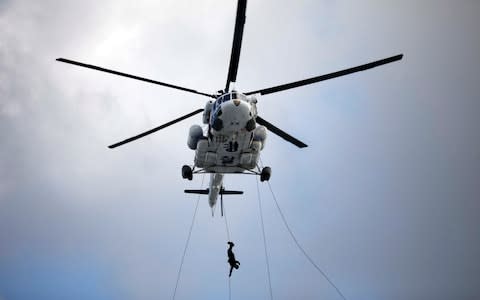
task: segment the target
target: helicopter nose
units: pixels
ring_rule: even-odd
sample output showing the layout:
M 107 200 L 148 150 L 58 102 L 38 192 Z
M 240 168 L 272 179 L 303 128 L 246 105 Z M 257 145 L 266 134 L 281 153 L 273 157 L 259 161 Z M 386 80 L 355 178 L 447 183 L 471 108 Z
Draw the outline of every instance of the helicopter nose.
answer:
M 238 99 L 231 101 L 228 103 L 227 104 L 229 107 L 237 116 L 242 117 L 249 114 L 250 110 L 250 108 L 249 104 L 244 101 Z
M 245 102 L 238 99 L 234 99 L 236 100 L 225 102 L 222 106 L 222 118 L 225 126 L 232 130 L 239 130 L 245 126 L 250 117 L 250 109 L 248 103 Z

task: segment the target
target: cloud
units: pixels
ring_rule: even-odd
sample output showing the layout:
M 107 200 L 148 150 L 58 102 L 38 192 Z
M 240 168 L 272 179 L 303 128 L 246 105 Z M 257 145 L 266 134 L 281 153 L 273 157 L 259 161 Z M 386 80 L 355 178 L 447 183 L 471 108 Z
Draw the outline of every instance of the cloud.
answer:
M 335 80 L 259 98 L 261 116 L 310 145 L 300 151 L 271 133 L 261 159 L 273 168 L 272 186 L 297 238 L 349 298 L 448 299 L 458 295 L 473 298 L 480 293 L 476 284 L 478 243 L 478 194 L 479 162 L 477 58 L 480 48 L 476 2 L 428 1 L 422 3 L 382 1 L 355 3 L 348 1 L 249 2 L 237 87 L 248 90 L 275 85 L 345 68 L 402 52 L 406 55 L 401 62 Z M 0 295 L 6 299 L 29 299 L 27 291 L 52 298 L 90 290 L 89 298 L 157 299 L 171 296 L 196 197 L 184 197 L 182 189 L 200 187 L 200 177 L 189 183 L 180 178 L 180 166 L 191 162 L 194 154 L 185 147 L 188 127 L 201 119 L 193 119 L 120 149 L 109 150 L 108 145 L 203 106 L 206 100 L 189 94 L 54 62 L 56 57 L 66 57 L 208 92 L 221 88 L 226 78 L 236 1 L 141 1 L 133 5 L 127 1 L 22 1 L 0 1 L 0 229 L 0 280 Z M 244 190 L 246 196 L 226 199 L 228 219 L 241 267 L 232 280 L 232 292 L 240 298 L 267 296 L 265 267 L 254 177 L 235 175 L 226 177 L 227 188 Z M 179 287 L 178 298 L 225 298 L 227 293 L 224 219 L 210 217 L 206 199 L 202 198 Z M 287 235 L 266 186 L 261 187 L 275 298 L 339 298 L 327 283 L 306 263 Z M 62 290 L 52 288 L 58 281 Z

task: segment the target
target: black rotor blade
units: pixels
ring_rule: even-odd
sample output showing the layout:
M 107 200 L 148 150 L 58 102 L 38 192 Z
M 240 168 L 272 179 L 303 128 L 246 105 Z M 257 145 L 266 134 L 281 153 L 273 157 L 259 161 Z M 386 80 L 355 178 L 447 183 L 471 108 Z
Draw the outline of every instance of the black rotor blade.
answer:
M 295 145 L 300 148 L 308 147 L 307 146 L 307 145 L 299 140 L 293 137 L 265 120 L 259 116 L 256 117 L 256 122 L 261 125 L 265 126 L 267 129 L 286 140 L 287 141 Z
M 63 58 L 56 58 L 57 61 L 75 65 L 104 72 L 105 72 L 117 75 L 143 81 L 159 85 L 184 91 L 201 95 L 209 97 L 216 98 L 215 95 L 199 92 L 195 90 L 182 87 L 162 82 L 157 81 L 150 79 L 137 76 L 108 69 L 96 66 L 75 61 Z
M 169 122 L 142 133 L 138 135 L 129 138 L 122 141 L 109 146 L 107 147 L 112 149 L 138 139 L 150 134 L 167 127 L 190 117 L 203 111 L 205 109 L 198 109 L 188 114 L 173 120 Z
M 230 82 L 235 82 L 236 80 L 237 74 L 240 55 L 243 33 L 246 16 L 246 10 L 247 0 L 239 0 L 237 6 L 236 20 L 235 25 L 233 41 L 229 67 L 226 84 L 225 91 L 228 91 L 229 89 Z
M 277 86 L 245 93 L 247 95 L 259 93 L 263 95 L 269 94 L 286 90 L 314 83 L 339 77 L 361 71 L 363 71 L 379 66 L 397 61 L 403 59 L 403 54 L 394 56 L 362 65 L 339 71 L 311 78 L 298 81 Z

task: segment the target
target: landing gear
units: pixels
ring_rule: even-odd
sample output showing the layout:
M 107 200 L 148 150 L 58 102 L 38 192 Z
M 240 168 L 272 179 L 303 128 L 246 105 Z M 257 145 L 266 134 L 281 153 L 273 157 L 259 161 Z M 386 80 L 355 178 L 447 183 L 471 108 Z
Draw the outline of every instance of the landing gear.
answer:
M 185 165 L 183 166 L 182 167 L 182 178 L 190 180 L 192 180 L 193 176 L 193 172 L 190 166 L 186 165 Z
M 269 167 L 264 167 L 261 172 L 260 175 L 260 180 L 261 182 L 266 181 L 268 181 L 270 179 L 271 175 L 271 168 Z

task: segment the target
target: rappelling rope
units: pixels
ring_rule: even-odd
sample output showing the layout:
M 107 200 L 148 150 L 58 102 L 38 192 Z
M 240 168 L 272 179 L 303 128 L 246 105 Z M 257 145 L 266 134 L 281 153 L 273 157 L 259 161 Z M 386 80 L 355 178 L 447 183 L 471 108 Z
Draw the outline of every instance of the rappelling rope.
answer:
M 223 207 L 223 211 L 225 223 L 226 230 L 227 236 L 227 240 L 230 241 L 231 241 L 230 236 L 230 232 L 227 219 L 227 215 L 225 205 Z
M 228 225 L 226 209 L 225 208 L 225 204 L 223 207 L 223 215 L 225 222 L 226 231 L 227 235 L 227 241 L 231 241 L 230 237 L 230 233 Z M 229 298 L 227 299 L 231 300 L 231 283 L 230 278 L 232 277 L 228 277 L 228 284 Z
M 300 244 L 296 238 L 293 232 L 288 224 L 286 219 L 279 205 L 275 195 L 269 181 L 267 181 L 268 186 L 273 198 L 284 224 L 295 243 L 307 259 L 320 273 L 329 283 L 337 292 L 344 300 L 347 300 L 340 290 L 332 281 L 327 275 L 313 260 L 304 249 Z M 260 161 L 263 168 L 263 163 L 260 157 Z M 258 180 L 257 182 L 257 189 L 258 187 Z
M 231 279 L 230 281 L 231 277 L 228 277 L 228 282 L 229 296 L 229 300 L 231 300 Z
M 266 262 L 266 266 L 268 278 L 269 289 L 270 299 L 273 300 L 273 295 L 271 283 L 271 277 L 270 273 L 269 260 L 267 248 L 266 237 L 264 225 L 263 214 L 261 202 L 260 192 L 259 187 L 258 178 L 256 178 L 256 182 L 258 199 L 259 208 L 261 223 L 263 239 L 264 247 L 265 258 Z
M 177 276 L 176 282 L 172 299 L 174 300 L 176 295 L 178 285 L 184 261 L 184 260 L 189 243 L 195 219 L 198 209 L 200 197 L 201 195 L 199 194 L 196 201 L 196 205 L 195 208 L 190 227 L 188 235 L 184 249 L 182 257 Z M 205 175 L 205 173 L 202 177 L 201 187 L 202 189 L 204 181 Z
M 297 246 L 308 260 L 322 275 L 330 284 L 330 285 L 334 287 L 338 294 L 345 300 L 347 300 L 345 296 L 343 295 L 339 289 L 331 280 L 323 270 L 316 264 L 299 243 L 289 226 L 281 209 L 277 201 L 274 193 L 269 182 L 267 182 L 273 198 L 275 202 L 277 208 L 280 214 L 284 224 L 291 236 Z

